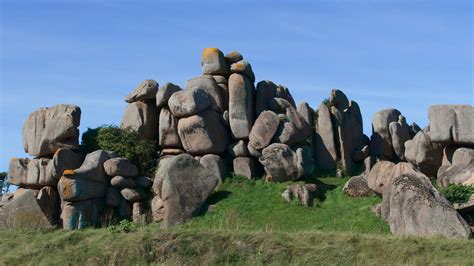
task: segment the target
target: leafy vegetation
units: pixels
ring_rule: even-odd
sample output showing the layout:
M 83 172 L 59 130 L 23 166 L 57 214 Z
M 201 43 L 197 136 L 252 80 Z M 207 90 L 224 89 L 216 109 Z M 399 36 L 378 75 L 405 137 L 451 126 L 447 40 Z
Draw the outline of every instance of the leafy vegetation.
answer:
M 109 226 L 107 229 L 111 232 L 127 232 L 125 233 L 131 232 L 136 230 L 137 226 L 136 224 L 129 220 L 125 219 L 123 221 L 122 219 L 119 223 Z
M 441 192 L 445 197 L 447 199 L 452 203 L 463 203 L 467 202 L 474 193 L 474 186 L 470 185 L 452 184 L 448 186 L 440 189 Z
M 120 156 L 129 159 L 137 166 L 141 175 L 152 177 L 154 172 L 158 150 L 157 144 L 153 141 L 143 140 L 136 132 L 120 128 L 110 125 L 93 129 L 89 128 L 82 136 L 82 144 L 83 148 L 87 153 L 99 149 L 107 150 L 116 152 Z

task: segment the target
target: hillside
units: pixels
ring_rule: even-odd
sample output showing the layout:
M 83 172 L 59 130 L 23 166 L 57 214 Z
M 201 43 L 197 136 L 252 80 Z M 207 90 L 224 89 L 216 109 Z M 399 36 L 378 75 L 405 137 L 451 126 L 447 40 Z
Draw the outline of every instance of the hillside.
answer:
M 205 264 L 226 263 L 249 264 L 274 263 L 278 264 L 287 263 L 350 264 L 354 263 L 373 264 L 428 264 L 474 264 L 474 251 L 469 240 L 452 240 L 433 238 L 406 238 L 390 236 L 387 225 L 371 213 L 370 207 L 380 201 L 376 196 L 359 199 L 349 198 L 340 191 L 347 178 L 322 178 L 313 180 L 323 191 L 313 207 L 307 208 L 296 203 L 288 204 L 280 196 L 286 184 L 247 180 L 237 177 L 227 179 L 208 201 L 215 205 L 210 212 L 173 229 L 164 230 L 156 223 L 144 226 L 129 224 L 112 230 L 108 228 L 69 231 L 57 230 L 45 231 L 23 230 L 0 230 L 0 264 L 62 264 L 66 262 L 76 264 L 112 263 L 129 264 L 159 263 L 172 264 Z

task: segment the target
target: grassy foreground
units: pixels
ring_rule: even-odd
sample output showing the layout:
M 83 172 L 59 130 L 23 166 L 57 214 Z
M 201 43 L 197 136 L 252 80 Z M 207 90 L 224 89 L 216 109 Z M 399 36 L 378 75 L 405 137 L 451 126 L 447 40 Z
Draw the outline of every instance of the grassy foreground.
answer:
M 214 205 L 212 211 L 172 230 L 162 230 L 158 224 L 131 226 L 130 230 L 90 229 L 70 232 L 61 230 L 42 231 L 28 230 L 0 230 L 0 265 L 35 264 L 93 264 L 244 264 L 248 265 L 263 264 L 425 264 L 474 265 L 473 240 L 450 240 L 438 238 L 405 238 L 391 236 L 386 224 L 370 212 L 370 207 L 381 200 L 376 197 L 357 199 L 349 198 L 342 193 L 341 188 L 347 179 L 331 178 L 308 180 L 319 184 L 321 191 L 314 207 L 308 208 L 295 203 L 288 204 L 281 199 L 281 194 L 287 184 L 270 183 L 233 178 L 226 181 L 210 199 L 209 203 Z

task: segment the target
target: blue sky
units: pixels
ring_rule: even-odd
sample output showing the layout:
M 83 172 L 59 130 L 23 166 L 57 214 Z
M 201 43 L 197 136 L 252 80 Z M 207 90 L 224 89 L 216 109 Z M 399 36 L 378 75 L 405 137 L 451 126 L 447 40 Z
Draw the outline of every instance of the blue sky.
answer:
M 188 79 L 201 74 L 200 58 L 203 47 L 218 47 L 225 52 L 238 49 L 251 64 L 258 80 L 269 79 L 289 87 L 296 101 L 306 101 L 316 108 L 334 87 L 343 90 L 349 98 L 358 102 L 363 113 L 365 134 L 370 135 L 372 115 L 379 110 L 391 107 L 397 108 L 406 116 L 409 123 L 414 121 L 423 127 L 428 124 L 427 111 L 430 104 L 453 103 L 473 104 L 473 7 L 471 1 L 240 1 L 142 1 L 41 1 L 1 0 L 0 170 L 7 170 L 9 157 L 25 157 L 21 142 L 21 128 L 28 114 L 38 108 L 63 103 L 78 104 L 82 110 L 81 131 L 104 124 L 119 123 L 126 104 L 122 98 L 144 79 L 151 78 L 162 84 L 168 81 L 182 85 Z

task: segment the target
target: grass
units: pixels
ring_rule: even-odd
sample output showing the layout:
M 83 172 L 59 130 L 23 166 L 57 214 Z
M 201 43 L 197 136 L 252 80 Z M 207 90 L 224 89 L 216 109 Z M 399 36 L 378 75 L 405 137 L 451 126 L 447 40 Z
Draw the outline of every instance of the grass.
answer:
M 370 211 L 371 206 L 381 201 L 375 196 L 364 198 L 350 198 L 342 192 L 342 187 L 347 180 L 342 178 L 323 178 L 307 181 L 318 184 L 320 190 L 314 206 L 309 208 L 297 203 L 289 204 L 282 199 L 281 194 L 289 183 L 280 183 L 266 182 L 262 180 L 249 180 L 238 177 L 227 180 L 209 200 L 211 204 L 215 204 L 211 212 L 205 215 L 192 220 L 181 227 L 193 229 L 245 230 L 250 231 L 255 230 L 293 232 L 319 230 L 327 232 L 340 231 L 362 233 L 371 233 L 388 234 L 389 230 L 388 225 Z
M 470 265 L 474 264 L 473 240 L 453 240 L 438 238 L 412 238 L 391 236 L 386 224 L 370 212 L 370 207 L 381 201 L 376 197 L 355 199 L 345 196 L 340 189 L 347 179 L 335 178 L 321 178 L 306 181 L 318 184 L 320 191 L 315 206 L 309 208 L 295 203 L 285 203 L 280 196 L 287 184 L 269 183 L 261 181 L 251 181 L 236 177 L 225 181 L 209 200 L 213 206 L 212 211 L 185 224 L 168 230 L 161 229 L 159 224 L 137 225 L 124 230 L 102 228 L 73 231 L 53 230 L 0 230 L 0 265 L 35 264 L 51 265 L 76 264 L 163 264 L 167 265 L 236 264 L 252 265 L 267 264 L 429 264 Z

